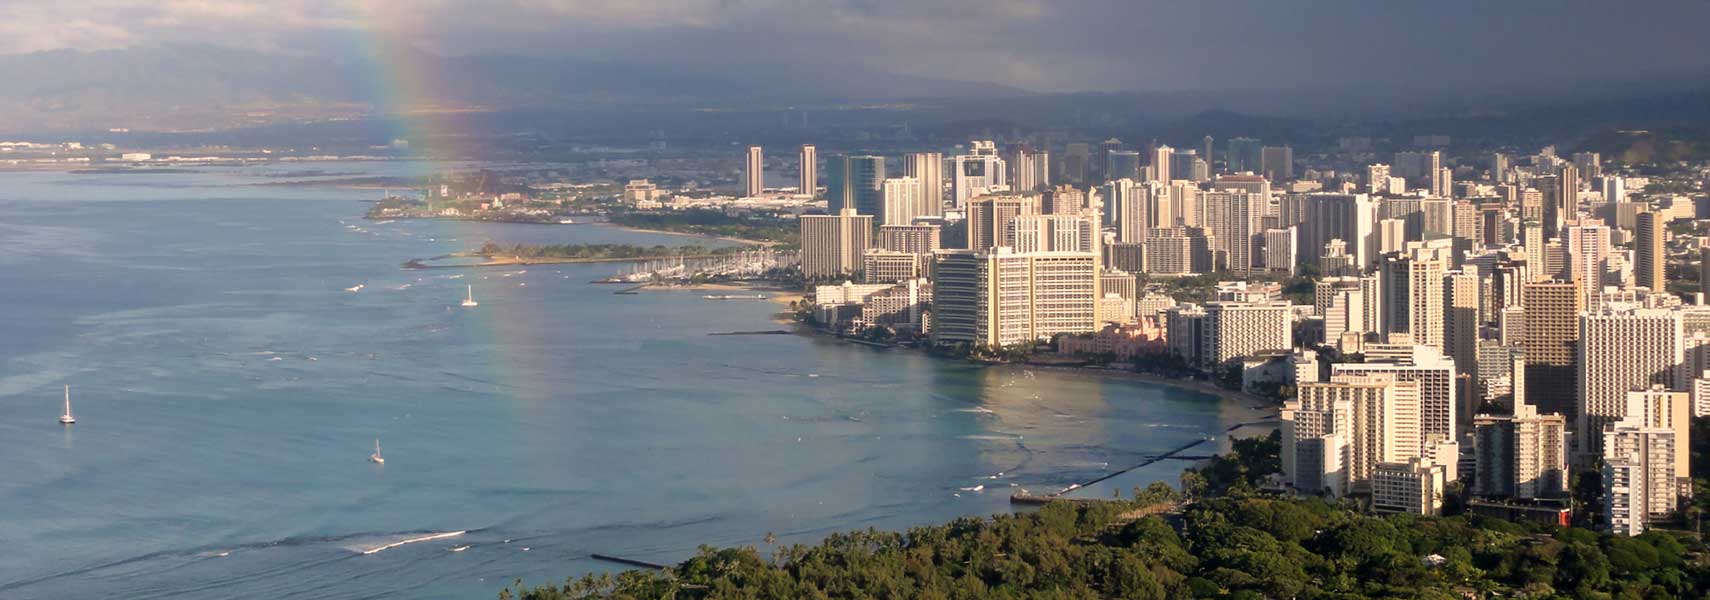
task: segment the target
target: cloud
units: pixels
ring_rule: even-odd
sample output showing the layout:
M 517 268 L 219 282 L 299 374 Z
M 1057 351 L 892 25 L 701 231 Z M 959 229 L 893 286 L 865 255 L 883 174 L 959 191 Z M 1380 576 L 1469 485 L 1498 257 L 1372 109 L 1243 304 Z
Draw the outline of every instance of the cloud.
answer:
M 364 47 L 371 37 L 448 54 L 501 53 L 684 65 L 704 69 L 765 69 L 777 66 L 865 69 L 913 75 L 1000 83 L 1042 90 L 1259 88 L 1331 85 L 1461 86 L 1619 76 L 1635 71 L 1710 70 L 1710 38 L 1695 30 L 1710 19 L 1710 1 L 1660 0 L 1645 3 L 1446 0 L 1428 3 L 1345 0 L 1197 0 L 1193 2 L 1126 0 L 456 0 L 0 0 L 0 52 L 13 53 L 62 48 L 100 49 L 163 43 L 207 43 L 294 53 L 329 53 Z

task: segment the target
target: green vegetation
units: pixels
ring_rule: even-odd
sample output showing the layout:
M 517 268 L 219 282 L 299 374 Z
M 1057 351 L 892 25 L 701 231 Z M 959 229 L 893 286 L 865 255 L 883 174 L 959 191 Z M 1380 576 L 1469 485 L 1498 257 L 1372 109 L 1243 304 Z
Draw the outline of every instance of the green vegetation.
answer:
M 771 547 L 768 555 L 755 548 L 715 549 L 703 546 L 695 557 L 665 571 L 589 576 L 555 585 L 504 590 L 501 599 L 794 598 L 1068 599 L 1285 598 L 1347 600 L 1366 598 L 1456 599 L 1489 598 L 1641 600 L 1710 597 L 1710 559 L 1702 542 L 1689 535 L 1657 530 L 1635 538 L 1607 536 L 1586 529 L 1515 523 L 1468 515 L 1434 518 L 1365 515 L 1352 504 L 1268 497 L 1257 491 L 1278 468 L 1279 437 L 1237 439 L 1231 452 L 1183 475 L 1180 495 L 1161 484 L 1134 493 L 1134 501 L 1056 502 L 1029 513 L 963 519 L 900 533 L 862 531 L 832 535 L 818 545 Z M 1699 442 L 1694 449 L 1694 463 L 1703 466 L 1710 444 Z M 1172 505 L 1180 508 L 1160 516 L 1150 513 Z
M 727 237 L 778 244 L 785 246 L 799 246 L 799 225 L 793 220 L 767 218 L 733 217 L 719 211 L 709 210 L 690 210 L 673 212 L 637 212 L 613 214 L 609 219 L 610 223 L 642 229 Z
M 672 246 L 656 245 L 652 247 L 626 244 L 588 244 L 532 245 L 520 244 L 504 246 L 489 241 L 474 253 L 484 257 L 516 257 L 526 259 L 583 259 L 587 260 L 608 259 L 659 258 L 682 256 L 703 256 L 735 253 L 747 249 L 739 246 L 712 248 L 696 245 Z

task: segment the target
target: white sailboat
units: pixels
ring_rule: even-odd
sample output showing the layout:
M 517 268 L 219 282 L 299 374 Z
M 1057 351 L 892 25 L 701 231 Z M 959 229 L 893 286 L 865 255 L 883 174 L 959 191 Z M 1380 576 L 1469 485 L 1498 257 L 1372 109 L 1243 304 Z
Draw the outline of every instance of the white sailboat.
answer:
M 381 454 L 381 449 L 379 440 L 375 439 L 375 449 L 373 453 L 370 457 L 370 461 L 377 464 L 384 464 L 385 461 Z
M 474 307 L 478 306 L 478 302 L 473 299 L 472 288 L 472 284 L 467 287 L 467 292 L 466 299 L 460 304 L 464 307 Z
M 69 385 L 65 385 L 64 408 L 64 412 L 58 421 L 64 425 L 69 425 L 77 422 L 72 413 L 71 405 L 69 397 Z

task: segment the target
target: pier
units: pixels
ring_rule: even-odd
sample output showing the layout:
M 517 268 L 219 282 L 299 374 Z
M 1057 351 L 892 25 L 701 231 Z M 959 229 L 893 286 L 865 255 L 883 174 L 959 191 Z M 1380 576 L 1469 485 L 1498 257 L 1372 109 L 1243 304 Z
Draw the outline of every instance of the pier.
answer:
M 589 556 L 594 559 L 628 566 L 645 568 L 655 570 L 663 570 L 669 568 L 669 566 L 640 560 L 625 558 L 597 553 L 594 553 Z
M 1055 501 L 1070 501 L 1085 502 L 1089 499 L 1065 498 L 1063 494 L 1094 485 L 1164 460 L 1208 460 L 1216 455 L 1185 455 L 1184 452 L 1213 440 L 1209 437 L 1188 443 L 1163 453 L 1148 457 L 1142 462 L 1101 476 L 1083 483 L 1074 484 L 1056 492 L 1044 495 L 1013 493 L 1010 499 L 1012 504 L 1031 505 L 1040 505 Z M 1274 422 L 1274 418 L 1258 421 L 1237 423 L 1226 428 L 1225 433 L 1232 432 L 1240 428 Z

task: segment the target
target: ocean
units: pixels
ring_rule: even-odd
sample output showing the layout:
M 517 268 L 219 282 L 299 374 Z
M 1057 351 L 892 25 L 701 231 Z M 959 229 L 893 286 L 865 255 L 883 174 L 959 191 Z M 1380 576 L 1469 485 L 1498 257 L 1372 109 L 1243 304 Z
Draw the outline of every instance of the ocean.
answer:
M 1246 412 L 1210 395 L 1088 373 L 974 365 L 802 335 L 709 336 L 712 332 L 776 329 L 777 302 L 707 299 L 695 291 L 652 291 L 626 296 L 591 281 L 622 267 L 609 264 L 405 271 L 403 261 L 477 247 L 482 243 L 720 243 L 595 225 L 535 225 L 432 221 L 371 222 L 360 217 L 379 190 L 343 188 L 326 172 L 361 176 L 420 172 L 424 165 L 379 162 L 276 165 L 140 174 L 0 173 L 0 512 L 0 598 L 491 598 L 517 577 L 534 584 L 622 566 L 593 561 L 591 552 L 670 564 L 691 556 L 699 544 L 765 546 L 768 532 L 784 543 L 813 543 L 829 532 L 864 528 L 897 529 L 1007 511 L 1010 492 L 1057 490 L 1222 431 Z M 1097 496 L 1158 480 L 1174 482 L 1185 462 L 1163 461 L 1081 493 Z M 58 425 L 63 385 L 70 385 L 77 424 Z M 383 445 L 384 465 L 367 461 L 377 439 Z M 481 306 L 459 307 L 468 284 Z

